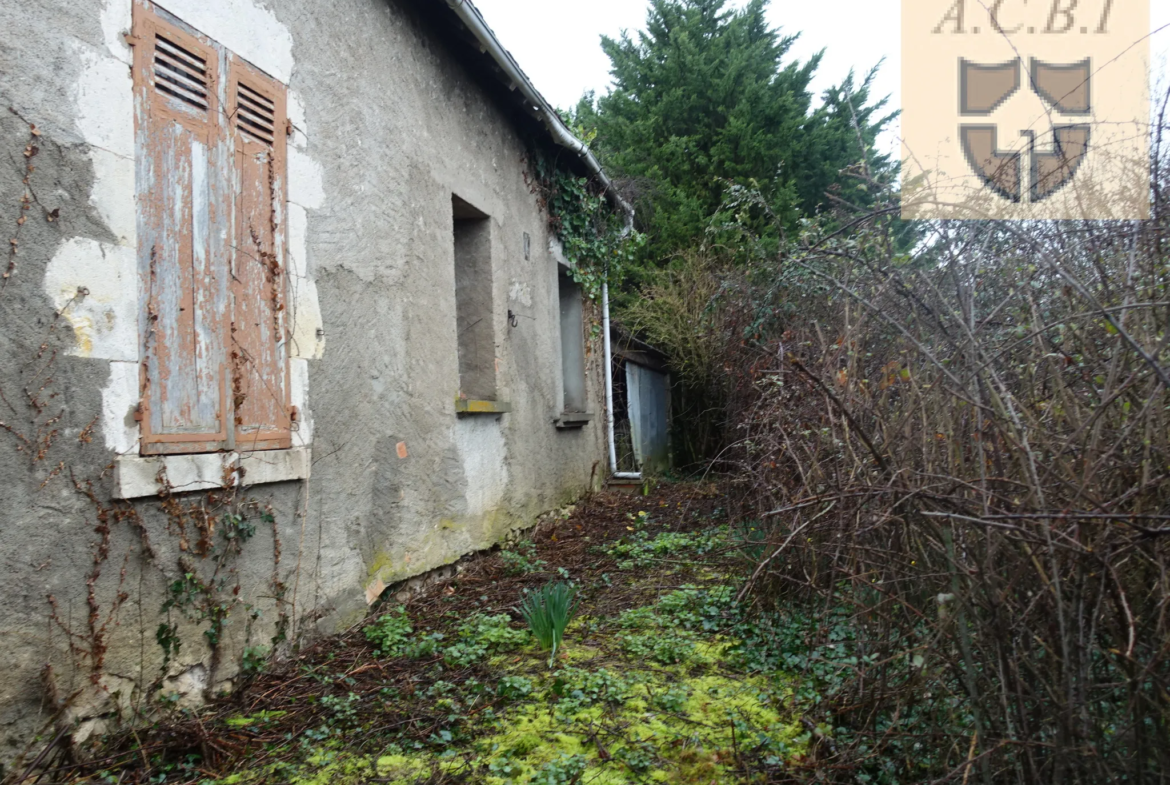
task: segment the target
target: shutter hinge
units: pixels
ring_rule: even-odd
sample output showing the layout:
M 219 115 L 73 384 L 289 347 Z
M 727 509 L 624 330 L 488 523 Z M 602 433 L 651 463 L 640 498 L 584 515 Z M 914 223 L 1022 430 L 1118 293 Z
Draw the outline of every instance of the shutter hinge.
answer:
M 294 405 L 289 407 L 289 415 L 292 422 L 299 422 L 299 411 L 298 407 Z
M 144 417 L 143 411 L 143 407 L 141 403 L 135 406 L 133 418 L 135 421 L 141 423 Z
M 140 37 L 135 35 L 131 32 L 125 32 L 123 35 L 126 45 L 133 47 L 142 40 Z

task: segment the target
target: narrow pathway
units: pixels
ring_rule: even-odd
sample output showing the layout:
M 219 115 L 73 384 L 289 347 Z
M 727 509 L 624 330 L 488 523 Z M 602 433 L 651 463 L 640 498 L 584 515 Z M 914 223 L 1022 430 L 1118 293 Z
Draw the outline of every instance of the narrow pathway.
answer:
M 786 762 L 803 756 L 809 737 L 791 710 L 787 681 L 764 658 L 733 604 L 733 584 L 745 565 L 740 540 L 727 522 L 715 489 L 696 485 L 663 485 L 647 495 L 602 494 L 543 522 L 520 542 L 466 560 L 456 576 L 401 605 L 388 598 L 362 629 L 320 643 L 293 660 L 253 677 L 237 694 L 197 716 L 176 715 L 152 728 L 111 741 L 109 769 L 90 773 L 89 782 L 262 783 L 396 783 L 536 783 L 552 785 L 653 782 L 706 783 L 779 781 Z M 515 610 L 524 593 L 552 581 L 571 581 L 578 589 L 580 608 L 554 663 L 539 649 Z

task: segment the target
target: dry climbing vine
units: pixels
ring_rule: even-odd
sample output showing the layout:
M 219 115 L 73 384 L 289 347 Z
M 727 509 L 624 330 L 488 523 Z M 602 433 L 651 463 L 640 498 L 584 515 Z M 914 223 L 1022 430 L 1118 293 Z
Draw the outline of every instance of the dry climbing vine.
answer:
M 208 646 L 212 675 L 218 669 L 228 622 L 244 612 L 244 669 L 255 669 L 268 651 L 286 639 L 290 622 L 286 587 L 280 575 L 281 545 L 276 514 L 271 504 L 247 497 L 238 486 L 243 472 L 235 465 L 226 465 L 219 487 L 199 494 L 178 494 L 162 471 L 157 502 L 112 500 L 104 489 L 115 465 L 96 466 L 92 459 L 85 467 L 65 453 L 65 434 L 76 432 L 76 447 L 92 444 L 99 415 L 72 432 L 65 392 L 58 383 L 58 363 L 64 345 L 73 339 L 58 332 L 64 316 L 90 293 L 80 286 L 74 296 L 52 313 L 43 332 L 21 339 L 17 329 L 9 336 L 18 353 L 23 342 L 28 360 L 16 365 L 17 377 L 0 380 L 0 447 L 23 457 L 36 492 L 43 492 L 55 481 L 65 477 L 84 504 L 78 512 L 92 523 L 91 555 L 77 594 L 85 609 L 82 618 L 73 619 L 69 600 L 59 587 L 43 595 L 50 628 L 64 636 L 62 650 L 85 683 L 67 688 L 68 678 L 50 662 L 53 653 L 47 650 L 40 676 L 49 716 L 43 730 L 61 724 L 50 745 L 31 759 L 38 766 L 52 762 L 63 750 L 73 726 L 62 721 L 88 686 L 104 692 L 105 665 L 125 608 L 132 597 L 128 579 L 133 569 L 155 570 L 167 586 L 156 607 L 164 617 L 154 635 L 164 657 L 157 679 L 137 685 L 149 697 L 159 696 L 174 658 L 192 627 Z M 271 526 L 273 554 L 270 597 L 276 608 L 275 630 L 266 647 L 253 645 L 254 626 L 261 613 L 255 600 L 245 596 L 239 575 L 245 550 L 261 523 Z M 23 234 L 38 200 L 35 188 L 36 161 L 45 160 L 40 129 L 21 118 L 28 126 L 28 137 L 15 160 L 23 189 L 16 204 L 1 292 L 15 279 Z M 151 252 L 147 341 L 153 340 L 158 316 L 154 283 L 160 248 Z M 177 559 L 152 539 L 146 519 L 153 510 L 161 515 L 164 530 L 178 548 Z M 45 223 L 59 223 L 60 211 L 43 209 Z M 133 543 L 121 551 L 118 530 L 132 534 Z M 137 600 L 149 609 L 151 597 L 145 593 Z M 106 575 L 113 561 L 117 575 Z

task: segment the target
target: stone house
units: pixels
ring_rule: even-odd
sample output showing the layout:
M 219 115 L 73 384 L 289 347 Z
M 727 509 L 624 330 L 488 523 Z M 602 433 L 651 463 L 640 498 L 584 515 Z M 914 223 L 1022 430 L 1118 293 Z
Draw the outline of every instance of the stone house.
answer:
M 534 89 L 467 0 L 118 0 L 31 0 L 0 5 L 0 221 L 10 234 L 0 295 L 0 497 L 4 509 L 0 625 L 7 665 L 0 673 L 0 761 L 13 761 L 36 734 L 52 739 L 56 727 L 80 742 L 120 717 L 147 710 L 160 695 L 191 704 L 232 685 L 244 661 L 358 623 L 387 588 L 459 560 L 579 497 L 606 479 L 605 388 L 597 309 L 572 281 L 530 172 L 534 149 L 608 190 L 606 175 Z

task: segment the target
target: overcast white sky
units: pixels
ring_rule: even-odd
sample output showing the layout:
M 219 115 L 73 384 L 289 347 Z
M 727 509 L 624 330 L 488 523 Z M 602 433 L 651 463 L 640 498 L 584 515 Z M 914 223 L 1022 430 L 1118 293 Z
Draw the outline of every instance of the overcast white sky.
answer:
M 644 27 L 647 0 L 473 0 L 489 24 L 541 92 L 555 107 L 573 106 L 586 89 L 604 93 L 610 84 L 609 61 L 600 48 L 600 35 L 619 36 L 623 29 L 633 32 Z M 891 108 L 899 108 L 900 0 L 771 0 L 768 20 L 786 34 L 802 33 L 789 56 L 803 61 L 822 48 L 826 50 L 813 91 L 817 93 L 844 78 L 852 67 L 859 75 L 886 58 L 877 78 L 877 95 L 889 95 Z M 1170 24 L 1170 0 L 1151 0 L 1153 29 Z M 1154 36 L 1154 50 L 1170 51 L 1170 29 Z M 890 134 L 887 142 L 894 150 L 895 134 Z M 730 0 L 729 6 L 742 6 L 742 0 Z

